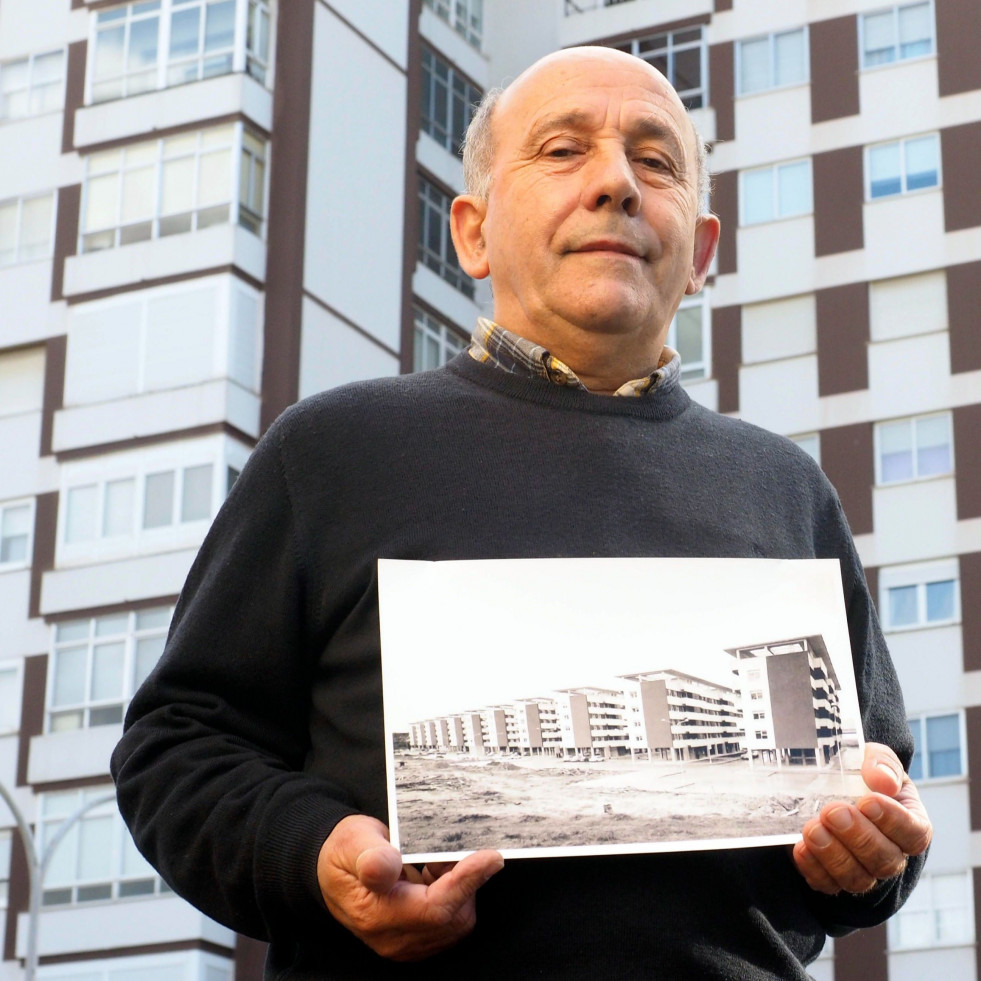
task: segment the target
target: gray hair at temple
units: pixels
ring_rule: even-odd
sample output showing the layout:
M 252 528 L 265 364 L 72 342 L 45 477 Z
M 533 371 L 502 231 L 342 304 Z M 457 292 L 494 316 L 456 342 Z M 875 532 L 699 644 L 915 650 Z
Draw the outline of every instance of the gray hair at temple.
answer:
M 477 106 L 466 132 L 462 147 L 464 184 L 466 193 L 485 200 L 490 188 L 494 149 L 491 123 L 494 110 L 505 88 L 496 87 L 489 90 Z M 707 159 L 707 147 L 689 113 L 688 116 L 697 150 L 697 183 L 699 210 L 707 209 L 710 189 L 710 178 Z

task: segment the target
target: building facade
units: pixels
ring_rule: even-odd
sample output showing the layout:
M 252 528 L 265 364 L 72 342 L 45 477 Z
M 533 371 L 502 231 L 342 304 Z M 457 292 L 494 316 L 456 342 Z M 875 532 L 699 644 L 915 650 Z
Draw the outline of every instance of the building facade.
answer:
M 346 381 L 434 366 L 462 347 L 477 313 L 490 309 L 487 287 L 462 276 L 447 233 L 447 206 L 463 185 L 457 148 L 471 101 L 551 49 L 581 43 L 606 43 L 647 58 L 670 75 L 712 148 L 713 208 L 724 220 L 719 256 L 707 288 L 681 308 L 668 340 L 683 354 L 685 383 L 698 401 L 792 437 L 817 458 L 840 492 L 905 690 L 918 749 L 913 769 L 938 829 L 923 883 L 891 925 L 841 940 L 813 969 L 818 978 L 977 978 L 981 800 L 968 778 L 981 747 L 981 347 L 981 203 L 975 165 L 981 154 L 981 13 L 976 0 L 784 0 L 132 0 L 0 0 L 0 671 L 0 778 L 46 842 L 66 818 L 110 788 L 107 760 L 130 695 L 158 657 L 178 591 L 211 520 L 262 431 L 293 400 Z M 255 978 L 261 949 L 190 909 L 140 860 L 111 805 L 96 806 L 72 827 L 48 872 L 39 929 L 44 981 L 138 976 L 191 981 Z M 0 980 L 19 978 L 25 950 L 28 869 L 10 816 L 0 832 L 4 908 Z M 554 733 L 568 720 L 573 744 L 614 743 L 611 718 L 591 722 L 586 693 L 554 698 Z M 469 713 L 446 740 L 507 746 L 507 719 Z

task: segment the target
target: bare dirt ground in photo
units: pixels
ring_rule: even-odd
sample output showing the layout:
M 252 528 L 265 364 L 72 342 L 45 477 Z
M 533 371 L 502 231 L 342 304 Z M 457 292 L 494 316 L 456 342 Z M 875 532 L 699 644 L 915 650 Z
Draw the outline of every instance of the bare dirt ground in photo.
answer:
M 441 758 L 396 756 L 396 789 L 400 848 L 406 854 L 467 851 L 482 848 L 562 847 L 702 840 L 796 833 L 828 801 L 862 795 L 864 786 L 857 774 L 806 767 L 751 767 L 745 760 L 722 763 L 609 760 L 601 763 L 577 763 L 531 758 Z

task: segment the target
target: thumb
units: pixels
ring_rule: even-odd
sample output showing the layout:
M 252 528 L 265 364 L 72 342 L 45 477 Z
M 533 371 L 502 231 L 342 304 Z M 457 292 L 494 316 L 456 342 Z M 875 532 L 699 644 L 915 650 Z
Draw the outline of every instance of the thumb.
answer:
M 358 856 L 355 863 L 355 872 L 361 884 L 372 892 L 383 894 L 390 892 L 400 877 L 402 870 L 402 859 L 397 849 L 386 843 L 365 849 Z
M 892 798 L 896 797 L 903 785 L 905 774 L 903 767 L 895 753 L 890 747 L 876 743 L 868 743 L 865 748 L 865 755 L 862 767 L 862 778 L 870 790 Z

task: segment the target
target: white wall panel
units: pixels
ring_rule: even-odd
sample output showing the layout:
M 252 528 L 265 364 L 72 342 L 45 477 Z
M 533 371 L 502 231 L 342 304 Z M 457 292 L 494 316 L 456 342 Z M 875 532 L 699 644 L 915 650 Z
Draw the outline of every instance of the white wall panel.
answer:
M 36 411 L 42 409 L 43 397 L 45 362 L 45 352 L 43 346 L 16 351 L 0 352 L 0 417 Z
M 464 193 L 463 167 L 461 159 L 448 151 L 425 132 L 420 132 L 416 147 L 416 152 L 418 163 L 432 174 L 459 194 Z
M 3 123 L 3 134 L 5 150 L 0 156 L 0 199 L 49 191 L 60 186 L 60 159 L 62 135 L 62 113 L 48 113 L 43 115 Z M 11 148 L 30 148 L 30 152 L 11 152 Z
M 908 715 L 949 709 L 961 687 L 963 673 L 961 628 L 959 624 L 949 626 L 887 632 L 886 639 L 904 694 Z
M 872 412 L 876 418 L 896 417 L 942 409 L 952 405 L 948 333 L 940 332 L 873 344 L 868 349 L 869 383 Z M 915 371 L 916 383 L 910 385 L 911 371 Z
M 19 264 L 0 269 L 0 292 L 3 308 L 0 330 L 0 347 L 31 342 L 62 333 L 63 305 L 50 303 L 52 264 L 51 260 L 39 260 Z
M 714 379 L 706 379 L 685 383 L 684 387 L 693 400 L 713 411 L 718 411 L 718 381 Z
M 329 0 L 330 7 L 347 20 L 355 28 L 367 37 L 404 70 L 406 66 L 409 4 L 394 4 L 389 0 Z
M 40 735 L 31 738 L 28 767 L 28 782 L 34 784 L 101 776 L 109 774 L 109 756 L 122 735 L 122 725 L 118 724 Z
M 55 489 L 58 485 L 57 464 L 52 457 L 39 458 L 41 423 L 41 412 L 0 418 L 0 445 L 3 451 L 3 457 L 10 465 L 0 467 L 0 500 L 8 500 L 31 495 L 43 491 Z
M 927 273 L 871 282 L 869 289 L 870 323 L 870 334 L 873 342 L 946 329 L 948 325 L 946 278 L 943 269 Z
M 932 189 L 879 200 L 864 204 L 864 234 L 866 274 L 869 281 L 916 273 L 936 265 L 945 252 L 943 195 L 941 189 Z
M 702 14 L 710 14 L 713 10 L 712 0 L 641 0 L 605 8 L 598 0 L 594 4 L 587 0 L 579 6 L 596 8 L 562 18 L 559 30 L 559 42 L 561 46 L 589 43 L 600 37 L 607 37 L 623 33 L 643 30 L 654 24 L 663 24 L 678 20 L 684 20 Z
M 879 565 L 916 561 L 943 555 L 956 553 L 956 511 L 954 477 L 939 477 L 916 482 L 873 488 L 873 516 L 875 532 L 875 562 Z M 928 514 L 930 521 L 921 519 Z
M 744 364 L 774 360 L 816 352 L 816 305 L 813 293 L 757 304 L 748 304 L 742 307 L 742 353 Z
M 935 782 L 923 781 L 918 784 L 922 800 L 938 827 L 929 855 L 928 870 L 933 873 L 955 872 L 963 870 L 967 864 L 971 838 L 970 813 L 967 777 Z
M 486 56 L 475 48 L 424 4 L 419 21 L 419 30 L 422 38 L 439 51 L 480 87 L 486 89 L 488 82 L 488 65 Z
M 29 568 L 0 573 L 0 610 L 5 611 L 0 638 L 0 660 L 31 654 L 46 652 L 49 640 L 48 629 L 41 619 L 28 619 L 30 576 Z
M 0 12 L 0 59 L 14 58 L 28 54 L 43 53 L 84 37 L 86 17 L 71 17 L 69 5 L 59 0 L 32 0 L 26 3 L 3 2 Z
M 916 132 L 928 130 L 939 124 L 939 99 L 936 57 L 913 59 L 862 71 L 858 73 L 860 101 L 865 144 L 912 135 L 911 120 L 915 120 Z
M 887 957 L 889 981 L 927 981 L 927 979 L 949 979 L 949 981 L 976 981 L 976 954 L 974 945 L 956 947 L 934 947 L 927 949 L 914 951 L 890 952 Z
M 91 312 L 83 309 L 69 311 L 69 327 L 65 382 L 65 406 L 70 406 L 122 397 L 137 392 L 141 352 L 140 335 L 142 304 L 138 298 L 128 298 L 122 302 L 110 305 L 101 305 Z
M 768 429 L 784 434 L 811 432 L 819 428 L 819 415 L 817 361 L 815 354 L 803 357 L 742 367 L 739 373 L 739 393 L 740 417 Z
M 813 217 L 809 215 L 737 228 L 740 299 L 743 303 L 810 292 L 814 289 L 815 270 Z
M 770 163 L 775 160 L 787 160 L 811 154 L 810 97 L 810 85 L 803 84 L 787 88 L 741 96 L 735 100 L 735 124 L 738 137 L 738 160 L 728 157 L 727 166 L 744 168 Z

